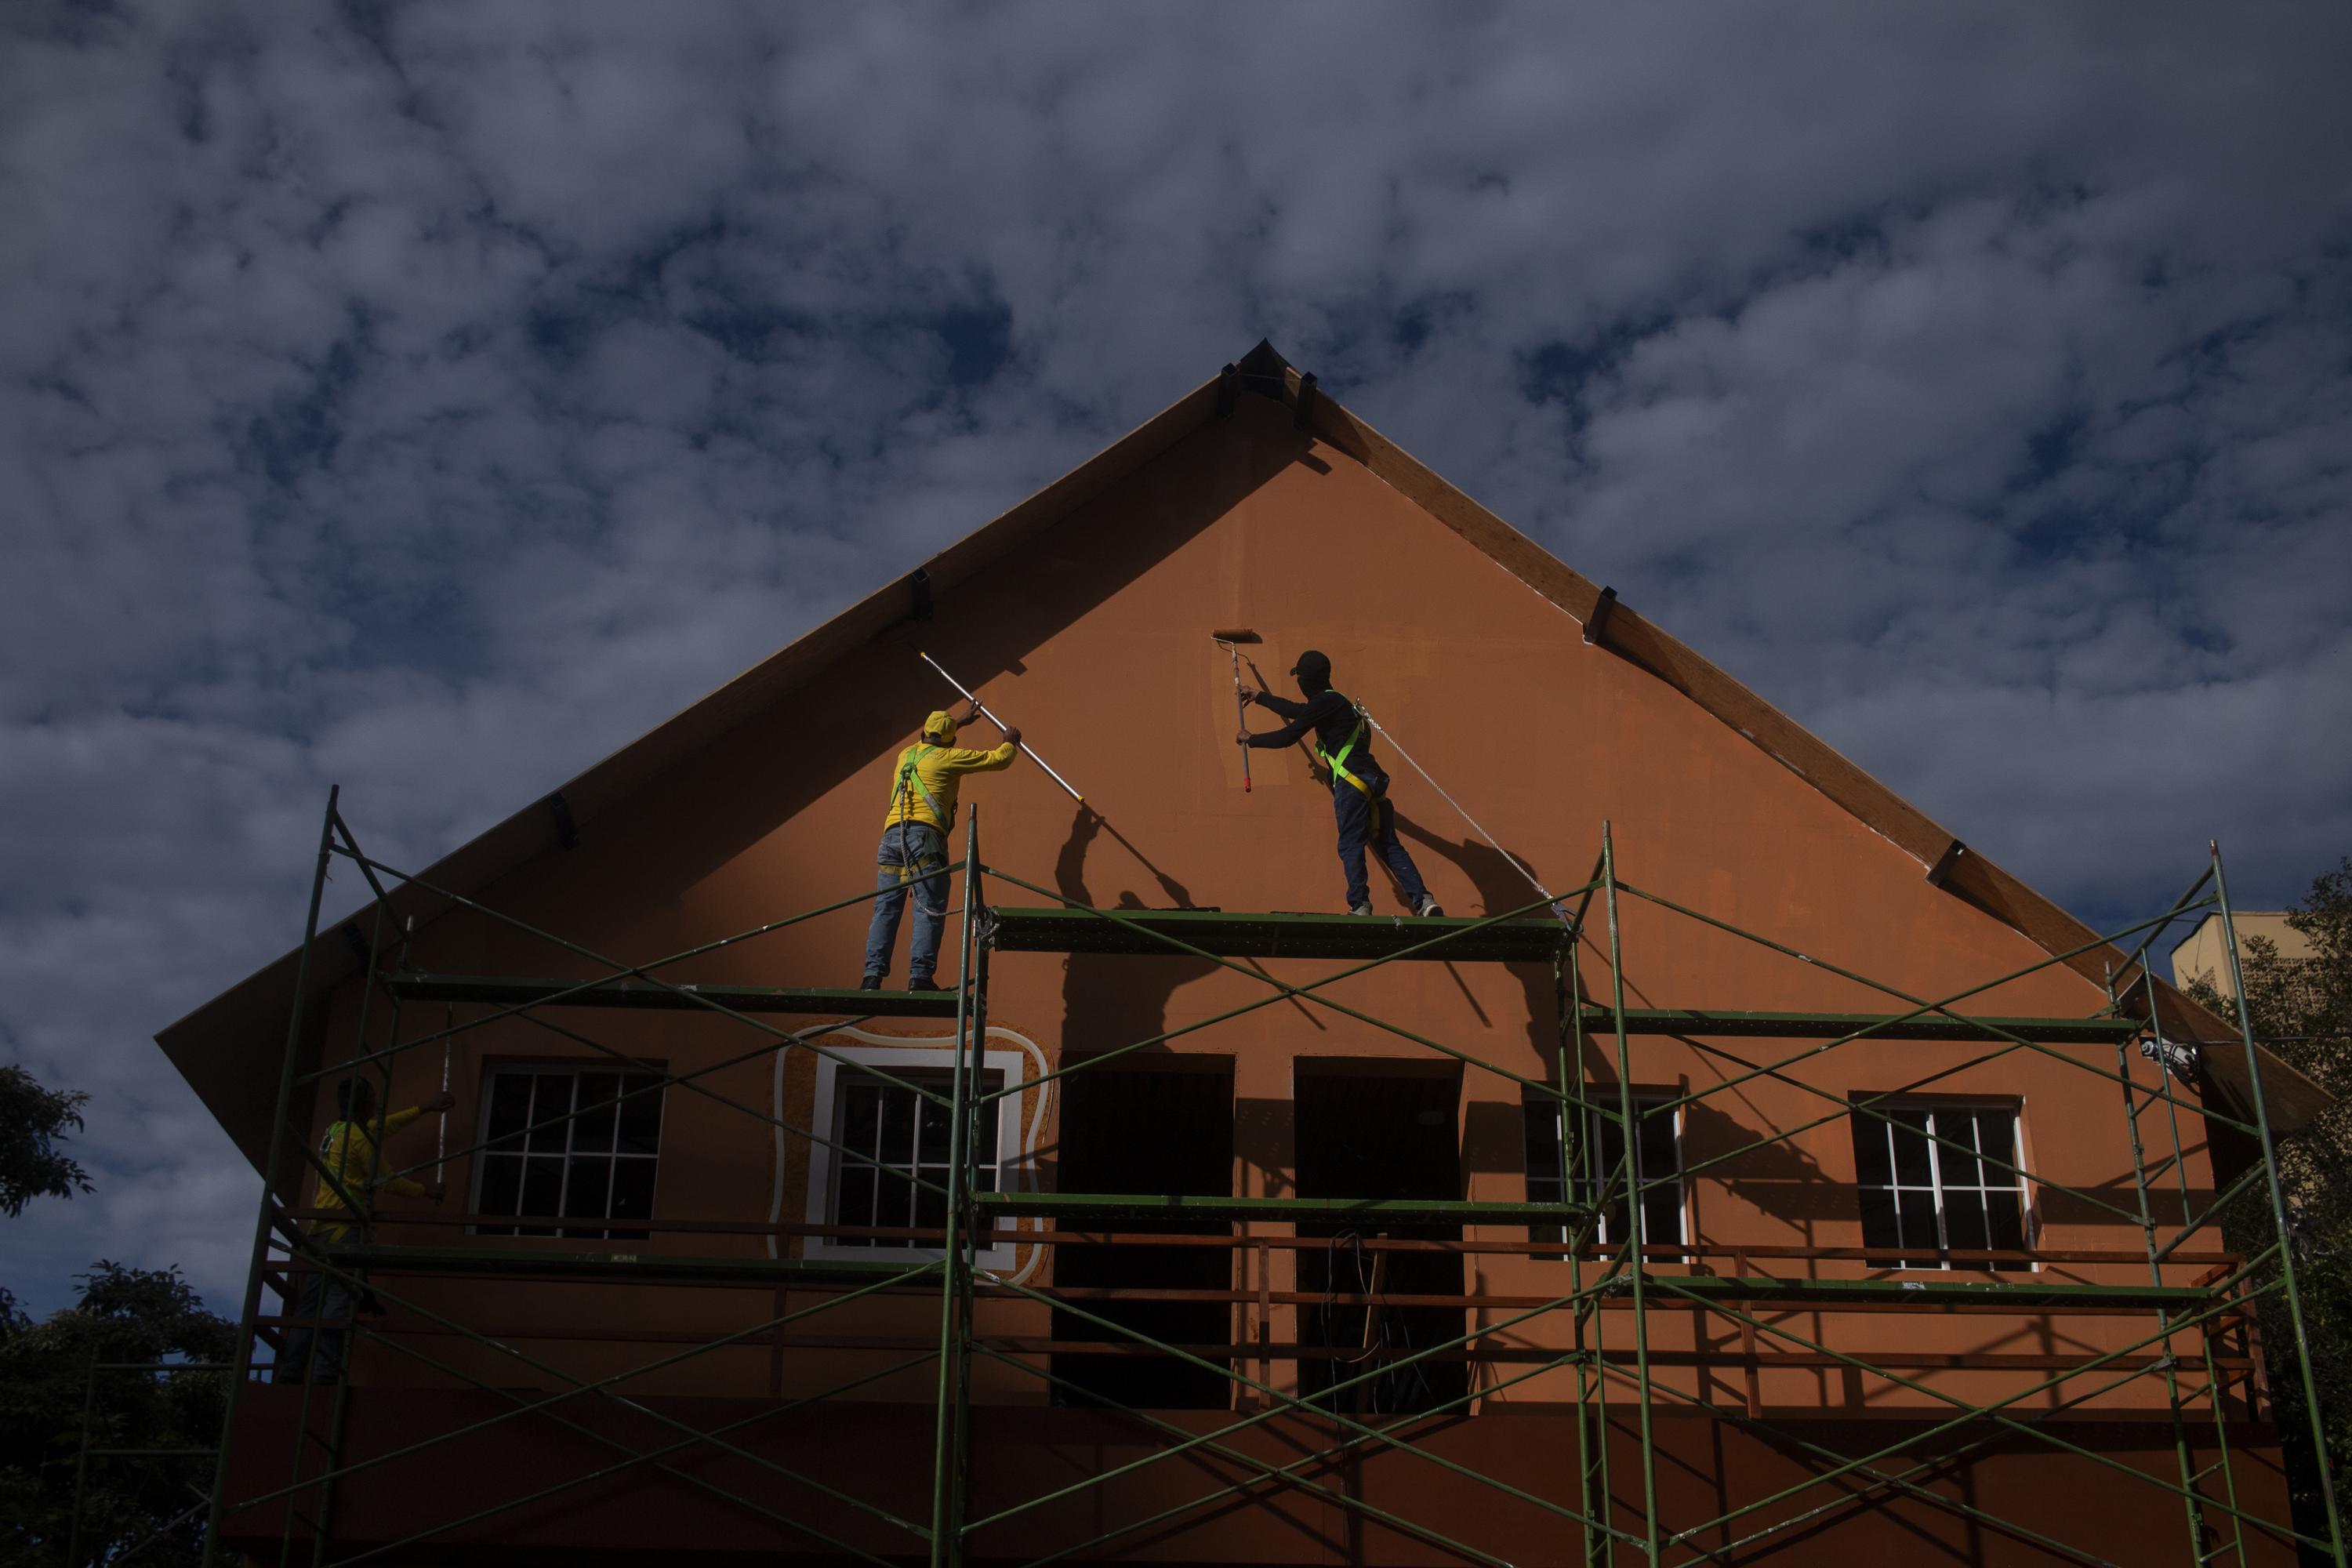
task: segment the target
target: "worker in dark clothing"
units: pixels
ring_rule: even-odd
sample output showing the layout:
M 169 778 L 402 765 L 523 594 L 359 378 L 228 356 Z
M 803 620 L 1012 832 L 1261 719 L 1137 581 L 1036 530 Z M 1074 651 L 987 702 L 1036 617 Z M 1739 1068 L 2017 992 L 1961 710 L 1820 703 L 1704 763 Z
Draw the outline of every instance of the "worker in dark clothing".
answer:
M 1325 654 L 1310 650 L 1302 653 L 1291 671 L 1306 700 L 1297 703 L 1246 686 L 1241 689 L 1242 699 L 1267 709 L 1287 721 L 1277 731 L 1255 733 L 1244 729 L 1236 737 L 1241 745 L 1264 749 L 1285 749 L 1312 729 L 1317 737 L 1317 754 L 1329 773 L 1338 829 L 1338 850 L 1346 880 L 1346 898 L 1351 914 L 1372 914 L 1365 861 L 1366 844 L 1375 846 L 1401 886 L 1408 905 L 1415 916 L 1433 917 L 1444 914 L 1424 884 L 1411 856 L 1393 831 L 1393 812 L 1387 799 L 1390 779 L 1370 753 L 1369 724 L 1349 699 L 1330 688 L 1330 662 Z

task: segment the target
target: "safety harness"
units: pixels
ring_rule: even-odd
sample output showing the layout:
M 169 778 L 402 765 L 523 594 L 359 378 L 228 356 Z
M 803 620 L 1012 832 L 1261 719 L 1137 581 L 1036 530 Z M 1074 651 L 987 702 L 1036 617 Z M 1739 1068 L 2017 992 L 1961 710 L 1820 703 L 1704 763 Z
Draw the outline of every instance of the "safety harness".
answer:
M 1346 769 L 1345 763 L 1367 734 L 1366 720 L 1358 707 L 1359 721 L 1353 732 L 1336 754 L 1323 750 L 1318 734 L 1318 755 L 1336 781 L 1342 780 L 1370 799 L 1373 793 L 1368 784 Z
M 893 790 L 891 808 L 898 825 L 904 826 L 909 821 L 903 801 L 910 786 L 940 824 L 942 832 L 951 826 L 921 780 L 918 768 L 919 763 L 932 751 L 940 749 L 919 742 L 916 746 L 910 748 L 900 764 Z

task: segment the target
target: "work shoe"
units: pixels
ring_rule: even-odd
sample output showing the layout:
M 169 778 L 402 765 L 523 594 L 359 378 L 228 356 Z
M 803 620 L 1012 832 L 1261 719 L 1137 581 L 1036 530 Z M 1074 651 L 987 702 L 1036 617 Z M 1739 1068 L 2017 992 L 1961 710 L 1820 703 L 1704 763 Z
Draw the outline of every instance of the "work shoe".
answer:
M 1371 916 L 1375 911 L 1370 902 L 1368 900 L 1350 909 L 1349 913 L 1356 916 Z
M 1433 895 L 1423 892 L 1413 911 L 1418 918 L 1443 918 L 1444 912 Z
M 882 989 L 884 975 L 878 973 L 868 973 L 862 977 L 857 989 L 865 991 L 873 991 Z
M 937 984 L 932 976 L 912 976 L 908 979 L 907 989 L 912 992 L 940 992 L 949 989 Z

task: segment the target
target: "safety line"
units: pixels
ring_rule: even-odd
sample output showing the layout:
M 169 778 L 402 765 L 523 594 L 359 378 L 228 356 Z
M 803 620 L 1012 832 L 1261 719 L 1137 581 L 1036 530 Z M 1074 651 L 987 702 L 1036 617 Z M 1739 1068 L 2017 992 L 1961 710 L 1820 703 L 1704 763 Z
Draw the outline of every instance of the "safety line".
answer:
M 1519 858 L 1505 848 L 1416 761 L 1363 704 L 1357 703 L 1357 710 L 1364 720 L 1466 822 L 1552 906 L 1554 914 L 1572 929 L 1572 921 L 1558 908 L 1559 900 L 1528 870 Z

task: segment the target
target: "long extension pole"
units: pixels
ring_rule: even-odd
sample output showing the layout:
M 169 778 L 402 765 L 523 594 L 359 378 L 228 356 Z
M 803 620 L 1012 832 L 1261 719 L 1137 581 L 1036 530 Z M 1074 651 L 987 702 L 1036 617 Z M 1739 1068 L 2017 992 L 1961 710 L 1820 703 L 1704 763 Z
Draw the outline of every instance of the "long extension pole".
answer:
M 974 695 L 927 653 L 919 652 L 919 656 L 977 708 L 980 713 L 1002 731 L 1007 728 L 1003 721 Z M 1084 797 L 1024 742 L 1022 750 L 1077 803 L 1084 805 Z
M 222 1437 L 209 1505 L 202 1568 L 213 1568 L 219 1561 L 219 1544 L 225 1520 L 225 1503 L 236 1415 L 248 1377 L 271 1221 L 301 1032 L 310 953 L 318 933 L 319 918 L 331 851 L 340 788 L 331 785 L 321 826 L 302 943 L 299 948 L 275 1109 L 269 1123 L 263 1163 L 264 1185 L 257 1210 L 244 1299 L 224 1415 Z
M 2339 1568 L 2347 1562 L 2344 1531 L 2331 1471 L 2322 1407 L 2311 1364 L 2311 1345 L 2302 1302 L 2291 1223 L 2278 1173 L 2277 1152 L 2262 1082 L 2260 1053 L 2252 1036 L 2234 924 L 2217 840 L 2209 844 L 2231 980 L 2278 1247 L 2280 1266 L 2333 1559 Z
M 1245 731 L 1248 726 L 1248 701 L 1242 694 L 1242 684 L 1239 675 L 1240 659 L 1237 644 L 1219 637 L 1215 640 L 1228 650 L 1237 706 L 1237 720 L 1240 727 Z M 1244 745 L 1242 749 L 1245 795 L 1252 792 L 1250 747 Z

